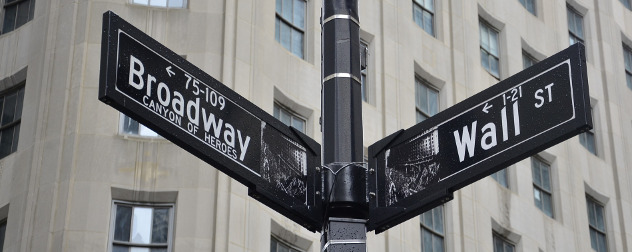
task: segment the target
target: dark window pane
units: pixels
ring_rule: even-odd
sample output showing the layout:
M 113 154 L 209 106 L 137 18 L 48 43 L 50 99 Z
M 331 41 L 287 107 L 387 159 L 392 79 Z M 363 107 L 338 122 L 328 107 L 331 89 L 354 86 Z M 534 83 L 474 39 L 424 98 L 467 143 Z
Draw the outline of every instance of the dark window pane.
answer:
M 14 131 L 15 127 L 10 127 L 10 128 L 3 130 L 1 135 L 0 138 L 0 158 L 1 158 L 5 157 L 11 153 L 13 138 Z
M 444 231 L 443 226 L 443 210 L 442 206 L 438 206 L 432 210 L 433 212 L 433 223 L 434 231 L 438 233 L 443 234 Z
M 281 39 L 281 43 L 287 50 L 291 50 L 291 29 L 292 29 L 289 25 L 284 22 L 281 22 L 280 27 L 281 25 L 280 35 Z
M 534 202 L 536 206 L 540 209 L 542 209 L 542 194 L 540 190 L 536 188 L 534 188 Z
M 305 27 L 304 21 L 305 13 L 305 2 L 302 0 L 297 0 L 294 2 L 293 19 L 293 24 L 300 29 L 304 29 Z
M 129 241 L 130 236 L 131 224 L 132 211 L 132 207 L 118 205 L 117 207 L 116 214 L 115 227 L 114 240 L 123 241 Z
M 443 250 L 443 238 L 439 237 L 440 236 L 433 235 L 433 252 L 442 252 Z
M 277 244 L 276 240 L 272 239 L 271 238 L 270 247 L 270 252 L 276 252 L 277 250 Z M 276 0 L 279 1 L 281 0 Z
M 429 33 L 429 34 L 434 36 L 433 25 L 433 15 L 430 13 L 425 11 L 424 10 L 423 15 L 424 30 Z
M 484 68 L 489 71 L 490 67 L 489 64 L 488 55 L 486 51 L 481 48 L 480 53 L 481 59 L 481 63 Z
M 112 251 L 113 252 L 129 252 L 129 247 L 118 245 L 114 245 Z
M 5 8 L 5 10 L 4 19 L 2 33 L 7 33 L 13 31 L 15 27 L 15 22 L 17 11 L 17 5 L 15 5 Z
M 127 134 L 139 134 L 139 128 L 140 124 L 134 120 L 127 116 L 124 116 L 123 127 L 123 132 Z
M 16 152 L 17 150 L 19 139 L 20 128 L 20 124 L 18 124 L 14 126 L 14 128 L 13 141 L 11 151 L 11 153 Z
M 167 252 L 167 248 L 153 248 L 149 251 L 154 252 Z
M 4 222 L 0 223 L 0 252 L 4 251 L 3 250 L 3 248 L 6 232 L 6 226 L 7 224 L 5 220 Z
M 300 30 L 292 29 L 292 53 L 299 57 L 299 58 L 303 58 L 303 34 Z
M 30 0 L 29 3 L 30 1 L 29 14 L 29 21 L 33 19 L 34 18 L 35 2 L 37 0 Z
M 18 4 L 18 10 L 16 22 L 16 28 L 21 26 L 25 24 L 25 23 L 29 21 L 29 11 L 30 1 L 24 1 Z
M 413 8 L 413 15 L 414 21 L 419 27 L 423 27 L 423 16 L 421 7 L 414 5 Z
M 423 248 L 422 246 L 424 252 L 432 252 L 433 247 L 432 246 L 432 235 L 429 231 L 424 228 L 422 228 L 422 242 Z
M 21 117 L 22 112 L 23 108 L 24 90 L 24 88 L 21 88 L 18 92 L 18 93 L 15 116 L 16 119 L 20 119 Z M 1 112 L 1 108 L 0 110 Z
M 591 243 L 591 247 L 596 251 L 598 251 L 598 245 L 597 236 L 598 236 L 597 232 L 591 229 L 590 232 Z
M 545 214 L 552 218 L 553 218 L 552 200 L 551 195 L 547 193 L 543 193 L 542 196 L 543 196 L 542 201 L 543 209 L 542 209 Z
M 433 227 L 433 219 L 432 210 L 431 210 L 424 213 L 423 214 L 423 223 L 428 227 Z
M 154 209 L 153 213 L 152 230 L 152 236 L 151 243 L 167 243 L 168 232 L 169 222 L 169 209 L 165 208 L 163 209 L 157 208 L 159 209 Z
M 15 115 L 15 111 L 17 100 L 17 95 L 18 94 L 14 93 L 5 97 L 4 110 L 2 116 L 2 126 L 6 125 L 14 121 Z
M 293 0 L 283 0 L 282 13 L 281 13 L 284 19 L 285 18 L 287 21 L 292 22 L 292 1 L 295 1 Z
M 605 235 L 601 234 L 598 234 L 598 251 L 601 252 L 606 252 L 607 250 L 607 244 Z

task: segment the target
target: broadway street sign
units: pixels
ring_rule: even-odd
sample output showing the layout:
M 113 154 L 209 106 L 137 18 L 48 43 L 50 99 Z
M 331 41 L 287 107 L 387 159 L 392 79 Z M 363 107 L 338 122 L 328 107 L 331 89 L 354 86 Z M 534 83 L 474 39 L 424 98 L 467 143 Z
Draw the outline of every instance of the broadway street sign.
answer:
M 322 223 L 322 200 L 315 192 L 320 190 L 321 184 L 314 168 L 320 165 L 320 145 L 305 135 L 285 125 L 204 72 L 122 19 L 112 12 L 105 12 L 103 22 L 103 28 L 99 99 L 143 124 L 179 146 L 247 186 L 250 195 L 312 231 L 320 230 Z
M 575 44 L 567 49 L 481 92 L 413 127 L 393 134 L 369 147 L 369 166 L 370 213 L 368 229 L 380 232 L 452 199 L 452 192 L 549 147 L 592 128 L 584 49 L 583 44 Z

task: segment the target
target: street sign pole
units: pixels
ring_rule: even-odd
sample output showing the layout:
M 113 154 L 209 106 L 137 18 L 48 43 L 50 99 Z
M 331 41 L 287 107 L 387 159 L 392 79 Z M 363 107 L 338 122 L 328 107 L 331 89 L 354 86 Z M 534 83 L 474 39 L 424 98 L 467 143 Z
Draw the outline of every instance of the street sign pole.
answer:
M 362 109 L 360 71 L 361 71 L 358 8 L 358 0 L 323 0 L 322 21 L 322 94 L 321 98 L 322 114 L 323 147 L 322 151 L 323 161 L 322 173 L 324 180 L 324 220 L 321 242 L 321 251 L 366 251 L 366 225 L 368 214 L 368 207 L 366 191 L 366 165 L 362 163 L 363 159 Z

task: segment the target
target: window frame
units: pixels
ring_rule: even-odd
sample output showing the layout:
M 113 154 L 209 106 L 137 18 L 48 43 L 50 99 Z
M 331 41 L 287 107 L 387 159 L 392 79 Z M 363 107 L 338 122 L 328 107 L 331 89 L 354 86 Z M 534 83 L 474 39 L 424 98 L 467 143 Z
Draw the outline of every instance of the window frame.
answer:
M 600 202 L 591 196 L 590 195 L 586 195 L 587 214 L 589 227 L 589 234 L 592 234 L 592 232 L 596 232 L 598 234 L 603 236 L 603 240 L 605 244 L 605 251 L 608 251 L 608 241 L 606 217 L 605 206 Z M 589 207 L 594 206 L 593 213 L 597 214 L 597 206 L 601 209 L 602 216 L 601 216 L 603 223 L 603 230 L 600 230 L 600 228 L 593 225 L 590 220 L 591 220 L 590 212 Z M 593 237 L 594 236 L 590 235 L 591 247 L 592 249 L 593 241 Z M 602 252 L 601 250 L 597 252 Z
M 2 134 L 6 130 L 13 128 L 14 132 L 13 133 L 11 147 L 8 153 L 4 154 L 0 153 L 0 159 L 4 158 L 16 152 L 19 145 L 19 136 L 21 125 L 22 114 L 24 106 L 24 101 L 25 87 L 26 79 L 16 85 L 6 89 L 0 92 L 0 121 L 5 119 L 4 118 L 5 98 L 12 95 L 16 94 L 16 101 L 14 113 L 14 117 L 12 121 L 4 125 L 1 125 L 5 122 L 0 122 L 0 144 L 2 141 Z M 20 99 L 22 103 L 19 105 Z M 17 136 L 16 133 L 16 128 L 17 130 Z M 0 145 L 0 150 L 2 149 Z
M 535 16 L 537 16 L 537 4 L 536 0 L 519 0 L 519 1 L 521 4 L 527 11 Z M 533 9 L 529 9 L 529 3 L 531 3 L 531 8 Z
M 307 119 L 298 113 L 279 102 L 275 100 L 273 107 L 273 117 L 282 122 L 284 125 L 293 127 L 305 134 L 307 134 Z M 278 108 L 279 112 L 283 111 L 289 114 L 290 118 L 290 125 L 285 124 L 281 119 L 275 115 Z M 295 117 L 303 122 L 303 129 L 300 129 L 291 125 L 294 120 Z
M 304 2 L 303 24 L 306 28 L 301 28 L 295 25 L 294 22 L 291 22 L 283 17 L 282 13 L 278 13 L 275 6 L 275 39 L 281 46 L 287 50 L 292 54 L 306 61 L 306 35 L 308 6 L 308 0 L 289 0 L 293 2 L 292 3 L 292 8 L 294 9 L 294 1 L 300 1 Z M 290 27 L 290 48 L 286 48 L 281 41 L 281 29 L 280 22 L 284 23 Z M 302 39 L 301 49 L 302 55 L 298 55 L 294 53 L 293 40 L 291 34 L 295 30 L 301 33 Z M 275 0 L 275 5 L 277 1 L 283 1 L 281 0 Z M 291 14 L 294 15 L 293 9 Z
M 425 0 L 413 0 L 412 12 L 414 23 L 422 29 L 427 33 L 433 37 L 436 37 L 436 13 L 435 15 L 436 9 L 436 5 L 434 0 L 428 0 L 432 2 L 431 9 L 427 6 Z M 431 22 L 430 27 L 431 31 L 426 30 L 426 25 L 423 17 L 424 13 L 429 13 L 431 16 Z M 417 16 L 415 14 L 416 9 L 419 9 L 421 12 L 421 20 L 418 22 Z
M 278 235 L 271 234 L 270 239 L 271 244 L 270 248 L 270 252 L 277 252 L 279 251 L 278 246 L 278 244 L 280 244 L 287 248 L 288 248 L 289 252 L 295 252 L 293 251 L 300 252 L 305 252 L 305 250 L 304 250 L 277 236 Z M 272 242 L 275 241 L 277 245 L 277 247 L 276 251 L 272 251 Z
M 552 188 L 553 183 L 552 182 L 552 168 L 550 163 L 539 157 L 535 156 L 531 158 L 532 165 L 531 163 L 532 172 L 533 174 L 536 163 L 537 165 L 538 163 L 540 172 L 538 176 L 541 182 L 543 181 L 542 168 L 546 167 L 548 171 L 548 179 L 549 189 L 545 189 L 543 185 L 538 185 L 534 179 L 532 183 L 533 184 L 534 196 L 534 203 L 538 209 L 540 209 L 543 213 L 551 218 L 555 219 L 555 211 L 553 195 Z M 544 201 L 543 194 L 549 195 L 550 202 L 549 202 L 551 209 L 550 215 L 545 211 L 544 206 Z M 536 202 L 536 198 L 535 196 L 536 190 L 541 194 L 540 199 L 542 203 L 541 207 L 537 206 Z M 532 178 L 532 180 L 534 176 L 532 173 Z
M 500 30 L 499 30 L 488 22 L 482 18 L 479 18 L 479 45 L 481 57 L 480 60 L 482 66 L 489 74 L 493 76 L 497 79 L 500 79 L 501 68 L 500 59 L 500 54 L 501 50 L 500 43 Z M 482 32 L 484 28 L 488 30 L 487 34 L 490 36 L 485 39 L 488 41 L 488 47 L 491 43 L 491 36 L 495 34 L 496 40 L 496 49 L 497 53 L 496 55 L 491 52 L 491 48 L 484 48 Z M 490 57 L 496 60 L 497 68 L 497 73 L 494 73 L 491 66 Z M 487 60 L 487 68 L 483 62 L 483 53 L 485 53 Z
M 587 151 L 596 156 L 598 156 L 597 140 L 596 137 L 595 127 L 592 128 L 579 134 L 578 136 L 580 143 Z M 594 107 L 591 107 L 591 113 L 593 116 L 593 118 L 595 118 Z M 592 145 L 593 149 L 589 148 L 590 145 L 587 144 L 592 141 Z
M 169 252 L 173 251 L 174 230 L 175 208 L 175 203 L 158 203 L 136 202 L 120 200 L 112 200 L 108 246 L 108 251 L 112 252 L 115 245 L 119 245 L 131 247 L 150 248 L 165 248 Z M 148 208 L 156 209 L 157 208 L 169 208 L 169 215 L 167 239 L 167 243 L 151 244 L 153 243 L 146 244 L 132 243 L 134 242 L 116 241 L 114 238 L 116 227 L 117 206 L 121 205 L 127 206 L 133 209 L 137 207 Z M 132 218 L 130 221 L 130 236 L 132 227 L 133 220 Z M 132 213 L 132 217 L 133 219 L 133 211 Z
M 15 0 L 12 2 L 7 3 L 8 0 L 0 0 L 5 2 L 2 3 L 2 22 L 0 22 L 0 35 L 6 34 L 16 30 L 26 24 L 33 20 L 34 16 L 35 0 Z M 4 26 L 6 21 L 6 13 L 7 8 L 11 8 L 16 6 L 15 16 L 13 19 L 13 27 L 9 31 L 5 31 Z M 19 7 L 20 3 L 26 2 L 27 1 L 29 2 L 28 7 L 29 7 L 27 19 L 23 24 L 18 24 Z
M 538 63 L 539 62 L 537 59 L 527 52 L 523 50 L 522 54 L 523 64 L 523 69 L 526 69 Z M 528 66 L 527 66 L 527 62 L 531 64 Z
M 506 167 L 490 175 L 498 184 L 508 189 L 509 189 L 509 183 L 508 168 L 510 167 Z M 499 176 L 501 176 L 502 175 L 504 179 L 504 181 L 499 180 Z
M 421 251 L 424 252 L 424 239 L 423 234 L 424 230 L 428 231 L 433 239 L 437 237 L 441 238 L 442 242 L 442 247 L 443 251 L 446 251 L 446 236 L 445 213 L 445 205 L 440 205 L 425 212 L 420 215 L 420 225 L 421 247 Z M 429 226 L 424 222 L 426 214 L 431 214 L 432 220 L 434 226 L 434 211 L 440 211 L 441 215 L 441 219 L 442 231 L 444 233 L 441 233 L 431 226 Z M 435 252 L 432 246 L 432 252 Z
M 512 249 L 509 251 L 515 252 L 516 250 L 516 245 L 510 241 L 510 240 L 494 231 L 492 235 L 493 237 L 493 252 L 508 252 L 506 249 L 507 245 L 508 246 Z M 503 247 L 501 251 L 497 250 L 496 242 L 499 241 L 501 242 Z
M 142 138 L 155 139 L 159 139 L 163 138 L 161 135 L 139 122 L 123 113 L 118 113 L 120 114 L 119 119 L 119 134 L 123 135 L 124 136 L 128 136 Z M 138 124 L 138 133 L 136 133 L 126 132 L 124 128 L 125 128 L 125 122 L 126 118 L 137 124 Z M 148 134 L 143 134 L 141 133 L 143 129 L 144 129 L 146 133 L 150 133 Z
M 569 5 L 567 5 L 567 17 L 569 36 L 569 44 L 572 45 L 578 42 L 585 43 L 585 36 L 586 32 L 584 28 L 584 16 L 577 10 L 573 7 Z M 583 36 L 577 35 L 577 31 L 573 31 L 571 25 L 571 17 L 572 19 L 573 27 L 577 27 L 577 20 L 579 20 L 580 28 L 582 35 Z M 574 41 L 575 39 L 575 43 L 570 43 L 572 38 Z
M 183 5 L 179 6 L 170 6 L 170 4 L 169 3 L 174 0 L 163 0 L 165 1 L 165 5 L 164 6 L 160 5 L 152 5 L 151 2 L 156 0 L 129 0 L 130 4 L 139 6 L 156 8 L 175 9 L 187 9 L 188 7 L 188 0 L 181 0 Z M 140 1 L 147 1 L 147 3 L 140 3 Z
M 416 123 L 423 121 L 439 113 L 440 111 L 440 98 L 441 100 L 440 90 L 433 85 L 430 81 L 417 75 L 415 77 L 415 103 L 416 119 Z M 434 114 L 431 115 L 432 111 L 423 111 L 423 108 L 420 107 L 422 103 L 419 103 L 417 93 L 420 86 L 425 88 L 429 91 L 435 92 L 437 97 L 436 102 L 436 110 Z M 429 98 L 430 92 L 427 92 L 426 100 L 427 104 L 428 110 L 430 110 L 430 100 Z M 419 121 L 419 115 L 420 115 L 427 118 Z
M 361 58 L 364 57 L 363 61 L 365 64 L 365 68 L 360 71 L 361 77 L 360 75 L 361 83 L 361 91 L 362 101 L 369 103 L 369 96 L 370 94 L 368 86 L 368 76 L 369 66 L 368 62 L 369 54 L 369 43 L 364 40 L 360 39 Z

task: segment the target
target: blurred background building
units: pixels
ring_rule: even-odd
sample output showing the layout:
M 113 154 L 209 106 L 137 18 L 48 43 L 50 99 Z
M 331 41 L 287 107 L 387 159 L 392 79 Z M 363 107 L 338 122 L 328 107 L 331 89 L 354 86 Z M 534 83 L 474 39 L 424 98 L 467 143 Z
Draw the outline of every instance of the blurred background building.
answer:
M 0 251 L 320 251 L 319 234 L 308 231 L 247 196 L 247 188 L 96 99 L 101 49 L 102 13 L 111 10 L 271 114 L 320 141 L 320 0 L 0 0 Z M 407 128 L 580 41 L 585 43 L 594 129 L 522 161 L 454 193 L 452 201 L 377 235 L 369 233 L 368 251 L 591 251 L 631 251 L 632 243 L 632 0 L 360 0 L 361 41 L 368 66 L 362 73 L 364 142 L 367 146 L 400 129 Z

